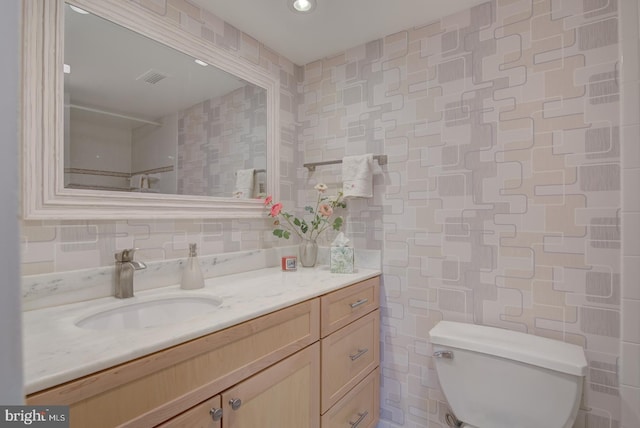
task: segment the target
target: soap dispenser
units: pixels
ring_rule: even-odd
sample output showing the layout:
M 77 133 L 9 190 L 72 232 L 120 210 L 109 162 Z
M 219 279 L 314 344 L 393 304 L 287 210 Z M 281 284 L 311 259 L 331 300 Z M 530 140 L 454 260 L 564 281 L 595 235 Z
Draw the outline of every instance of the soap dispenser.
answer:
M 184 289 L 198 289 L 204 287 L 204 280 L 197 256 L 197 249 L 195 243 L 189 243 L 189 255 L 184 267 L 182 275 L 181 288 Z

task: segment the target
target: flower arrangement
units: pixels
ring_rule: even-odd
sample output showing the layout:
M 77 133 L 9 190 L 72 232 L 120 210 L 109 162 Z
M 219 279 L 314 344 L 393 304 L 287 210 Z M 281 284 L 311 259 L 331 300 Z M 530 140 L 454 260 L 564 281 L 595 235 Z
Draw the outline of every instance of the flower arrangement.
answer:
M 304 218 L 300 218 L 284 211 L 282 203 L 274 203 L 271 196 L 267 196 L 263 203 L 270 209 L 268 215 L 274 218 L 274 224 L 276 227 L 273 231 L 274 236 L 281 238 L 289 239 L 292 232 L 296 234 L 302 239 L 306 239 L 314 241 L 329 227 L 337 231 L 342 227 L 343 222 L 343 218 L 339 216 L 332 219 L 335 207 L 346 208 L 346 203 L 343 199 L 343 194 L 340 190 L 336 196 L 326 196 L 327 186 L 321 183 L 314 186 L 314 188 L 318 193 L 317 199 L 315 207 L 309 206 L 305 206 L 305 211 L 312 215 L 311 221 L 307 222 Z

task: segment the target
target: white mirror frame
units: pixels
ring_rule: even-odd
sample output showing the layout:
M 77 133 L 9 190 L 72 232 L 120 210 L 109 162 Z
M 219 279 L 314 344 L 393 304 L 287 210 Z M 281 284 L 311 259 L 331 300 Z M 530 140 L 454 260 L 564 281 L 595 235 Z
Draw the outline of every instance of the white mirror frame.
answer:
M 262 200 L 162 194 L 144 194 L 64 188 L 63 90 L 64 0 L 23 0 L 22 119 L 22 177 L 23 219 L 83 219 L 226 218 L 257 218 L 266 216 Z M 198 58 L 265 89 L 267 94 L 267 192 L 277 198 L 279 187 L 279 81 L 264 70 L 192 35 L 155 16 L 134 3 L 120 0 L 73 0 L 68 2 L 113 22 L 194 57 Z

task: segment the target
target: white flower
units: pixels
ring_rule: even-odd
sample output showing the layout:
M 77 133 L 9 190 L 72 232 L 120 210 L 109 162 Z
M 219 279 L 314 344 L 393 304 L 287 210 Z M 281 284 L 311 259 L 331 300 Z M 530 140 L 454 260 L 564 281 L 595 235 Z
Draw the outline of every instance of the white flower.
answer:
M 319 183 L 314 186 L 314 189 L 322 193 L 323 193 L 329 188 L 323 183 Z

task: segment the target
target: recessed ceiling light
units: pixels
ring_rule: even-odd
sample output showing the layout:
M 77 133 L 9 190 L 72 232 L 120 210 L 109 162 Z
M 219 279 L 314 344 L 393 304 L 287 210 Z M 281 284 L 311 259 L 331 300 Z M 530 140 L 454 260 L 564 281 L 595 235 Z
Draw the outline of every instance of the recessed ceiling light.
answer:
M 199 65 L 204 66 L 208 66 L 209 64 L 199 59 L 195 59 L 194 61 Z
M 289 8 L 295 12 L 300 13 L 310 13 L 315 9 L 316 5 L 316 0 L 288 0 Z
M 85 15 L 90 13 L 85 10 L 73 5 L 69 5 L 72 11 Z

